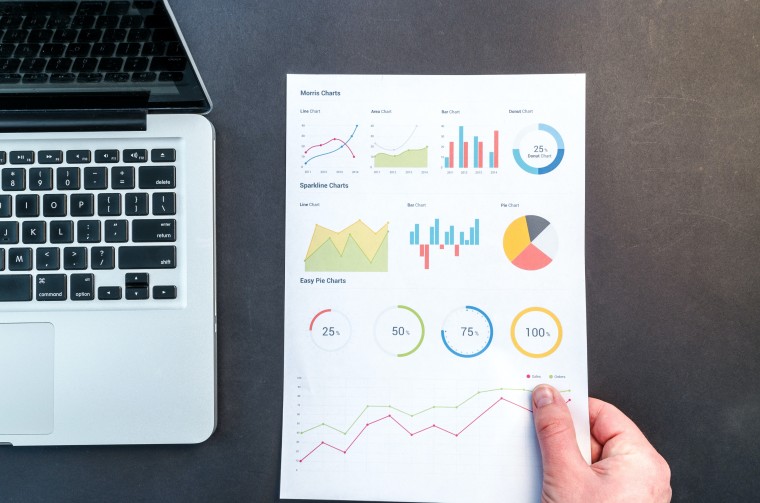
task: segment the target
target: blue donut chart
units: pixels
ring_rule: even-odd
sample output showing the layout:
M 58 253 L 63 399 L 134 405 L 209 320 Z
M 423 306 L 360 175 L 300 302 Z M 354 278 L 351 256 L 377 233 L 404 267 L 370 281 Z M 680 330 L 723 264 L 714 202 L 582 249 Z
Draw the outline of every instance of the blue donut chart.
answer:
M 521 169 L 531 174 L 541 175 L 549 173 L 559 166 L 564 156 L 565 147 L 563 139 L 556 129 L 546 124 L 540 123 L 539 124 L 530 126 L 522 130 L 517 137 L 513 149 L 513 153 L 515 160 Z M 530 166 L 521 156 L 519 145 L 525 135 L 536 130 L 545 132 L 551 135 L 554 139 L 557 145 L 557 152 L 555 157 L 550 163 L 545 166 L 539 167 Z
M 494 332 L 492 321 L 488 315 L 482 310 L 476 307 L 467 305 L 469 306 L 465 306 L 465 311 L 470 311 L 475 312 L 482 316 L 487 323 L 488 327 L 488 338 L 484 346 L 475 353 L 464 353 L 456 350 L 451 346 L 447 340 L 446 330 L 441 330 L 441 335 L 444 346 L 453 354 L 462 358 L 474 358 L 484 353 L 489 347 L 493 340 Z

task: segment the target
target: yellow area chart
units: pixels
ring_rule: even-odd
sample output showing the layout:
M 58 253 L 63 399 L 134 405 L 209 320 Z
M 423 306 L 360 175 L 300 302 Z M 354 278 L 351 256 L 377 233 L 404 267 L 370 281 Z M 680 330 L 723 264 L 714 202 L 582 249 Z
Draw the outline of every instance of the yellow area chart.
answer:
M 354 223 L 338 232 L 316 224 L 305 258 L 305 271 L 310 272 L 388 272 L 388 222 L 375 232 L 360 219 Z

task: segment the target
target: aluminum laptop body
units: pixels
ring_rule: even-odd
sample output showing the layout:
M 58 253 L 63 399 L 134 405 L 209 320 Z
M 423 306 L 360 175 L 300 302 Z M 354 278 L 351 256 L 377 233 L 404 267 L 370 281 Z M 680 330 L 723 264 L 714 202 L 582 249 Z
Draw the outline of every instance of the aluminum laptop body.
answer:
M 171 11 L 163 1 L 113 1 L 0 2 L 0 325 L 0 445 L 199 443 L 210 437 L 216 426 L 215 216 L 214 211 L 214 129 L 203 116 L 212 106 Z

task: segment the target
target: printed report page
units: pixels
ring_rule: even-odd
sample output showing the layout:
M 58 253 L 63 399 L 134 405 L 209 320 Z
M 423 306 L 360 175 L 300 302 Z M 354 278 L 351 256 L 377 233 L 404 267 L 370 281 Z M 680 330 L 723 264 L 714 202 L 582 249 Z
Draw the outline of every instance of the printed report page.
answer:
M 584 243 L 585 153 L 585 75 L 448 76 L 288 75 L 287 88 L 285 340 L 281 497 L 302 499 L 439 502 L 535 502 L 540 500 L 541 460 L 533 424 L 531 390 L 542 382 L 560 389 L 571 410 L 581 453 L 590 459 L 588 412 Z

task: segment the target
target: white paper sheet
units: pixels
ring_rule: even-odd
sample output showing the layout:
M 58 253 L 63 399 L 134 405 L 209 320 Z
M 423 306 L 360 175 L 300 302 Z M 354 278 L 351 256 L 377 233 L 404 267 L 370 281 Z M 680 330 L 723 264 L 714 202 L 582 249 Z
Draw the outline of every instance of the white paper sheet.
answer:
M 540 383 L 550 383 L 562 391 L 574 416 L 580 450 L 589 458 L 584 257 L 585 75 L 422 76 L 289 75 L 287 85 L 285 356 L 281 498 L 297 498 L 437 502 L 535 502 L 540 499 L 541 463 L 532 420 L 530 390 Z

